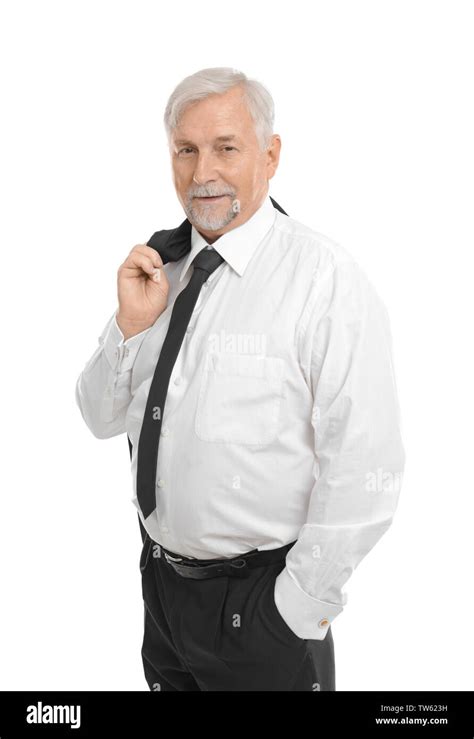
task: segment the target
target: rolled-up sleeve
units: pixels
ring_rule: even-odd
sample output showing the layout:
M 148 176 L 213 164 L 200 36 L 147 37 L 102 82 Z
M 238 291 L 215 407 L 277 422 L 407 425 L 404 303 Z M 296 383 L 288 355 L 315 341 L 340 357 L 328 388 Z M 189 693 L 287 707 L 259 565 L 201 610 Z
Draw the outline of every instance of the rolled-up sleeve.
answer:
M 391 331 L 386 308 L 362 269 L 351 259 L 338 261 L 334 258 L 323 272 L 316 271 L 298 341 L 301 367 L 313 397 L 311 424 L 314 434 L 314 484 L 310 493 L 307 515 L 296 542 L 286 557 L 286 565 L 276 579 L 274 595 L 279 612 L 290 627 L 301 638 L 324 639 L 331 623 L 347 603 L 347 594 L 341 589 L 354 570 L 390 526 L 398 503 L 405 458 L 400 425 L 400 414 L 394 369 Z

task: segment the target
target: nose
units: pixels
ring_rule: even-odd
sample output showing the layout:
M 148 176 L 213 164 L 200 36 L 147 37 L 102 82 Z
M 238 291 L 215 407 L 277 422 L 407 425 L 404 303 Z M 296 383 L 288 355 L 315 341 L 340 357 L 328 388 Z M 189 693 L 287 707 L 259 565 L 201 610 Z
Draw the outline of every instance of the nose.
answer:
M 200 153 L 197 160 L 193 176 L 193 179 L 195 183 L 202 186 L 210 182 L 215 182 L 218 178 L 214 161 L 212 155 L 210 156 Z

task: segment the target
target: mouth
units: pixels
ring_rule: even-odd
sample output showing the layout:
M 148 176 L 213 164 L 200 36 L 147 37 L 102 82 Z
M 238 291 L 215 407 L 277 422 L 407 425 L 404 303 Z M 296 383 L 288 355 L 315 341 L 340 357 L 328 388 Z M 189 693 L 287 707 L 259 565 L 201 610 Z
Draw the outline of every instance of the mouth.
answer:
M 200 202 L 217 202 L 222 200 L 227 197 L 229 197 L 226 195 L 219 195 L 221 196 L 201 197 L 194 198 Z

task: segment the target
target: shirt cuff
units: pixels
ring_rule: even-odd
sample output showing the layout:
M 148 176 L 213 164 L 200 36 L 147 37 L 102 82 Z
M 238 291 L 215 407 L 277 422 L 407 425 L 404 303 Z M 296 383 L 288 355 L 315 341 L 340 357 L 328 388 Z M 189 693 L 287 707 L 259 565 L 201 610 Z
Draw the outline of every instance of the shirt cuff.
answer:
M 274 595 L 275 603 L 282 617 L 292 631 L 302 639 L 323 640 L 334 618 L 343 610 L 343 606 L 338 605 L 314 598 L 301 589 L 291 576 L 286 566 L 279 574 L 275 580 Z
M 145 337 L 152 327 L 151 326 L 126 340 L 117 323 L 115 313 L 108 325 L 104 334 L 99 338 L 99 342 L 103 345 L 103 349 L 111 368 L 118 373 L 124 372 L 130 370 L 133 365 L 139 349 Z

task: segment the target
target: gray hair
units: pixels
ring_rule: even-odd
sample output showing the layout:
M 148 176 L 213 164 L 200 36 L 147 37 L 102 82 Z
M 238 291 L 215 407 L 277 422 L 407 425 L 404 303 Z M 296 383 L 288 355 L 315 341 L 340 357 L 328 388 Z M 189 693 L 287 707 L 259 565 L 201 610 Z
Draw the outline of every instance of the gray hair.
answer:
M 269 92 L 260 81 L 249 78 L 241 71 L 228 67 L 216 67 L 203 69 L 185 78 L 179 83 L 170 96 L 165 109 L 164 123 L 169 145 L 170 144 L 172 131 L 179 123 L 181 117 L 188 105 L 214 94 L 223 94 L 233 87 L 241 84 L 250 115 L 254 119 L 256 133 L 262 152 L 269 146 L 274 124 L 274 102 Z

